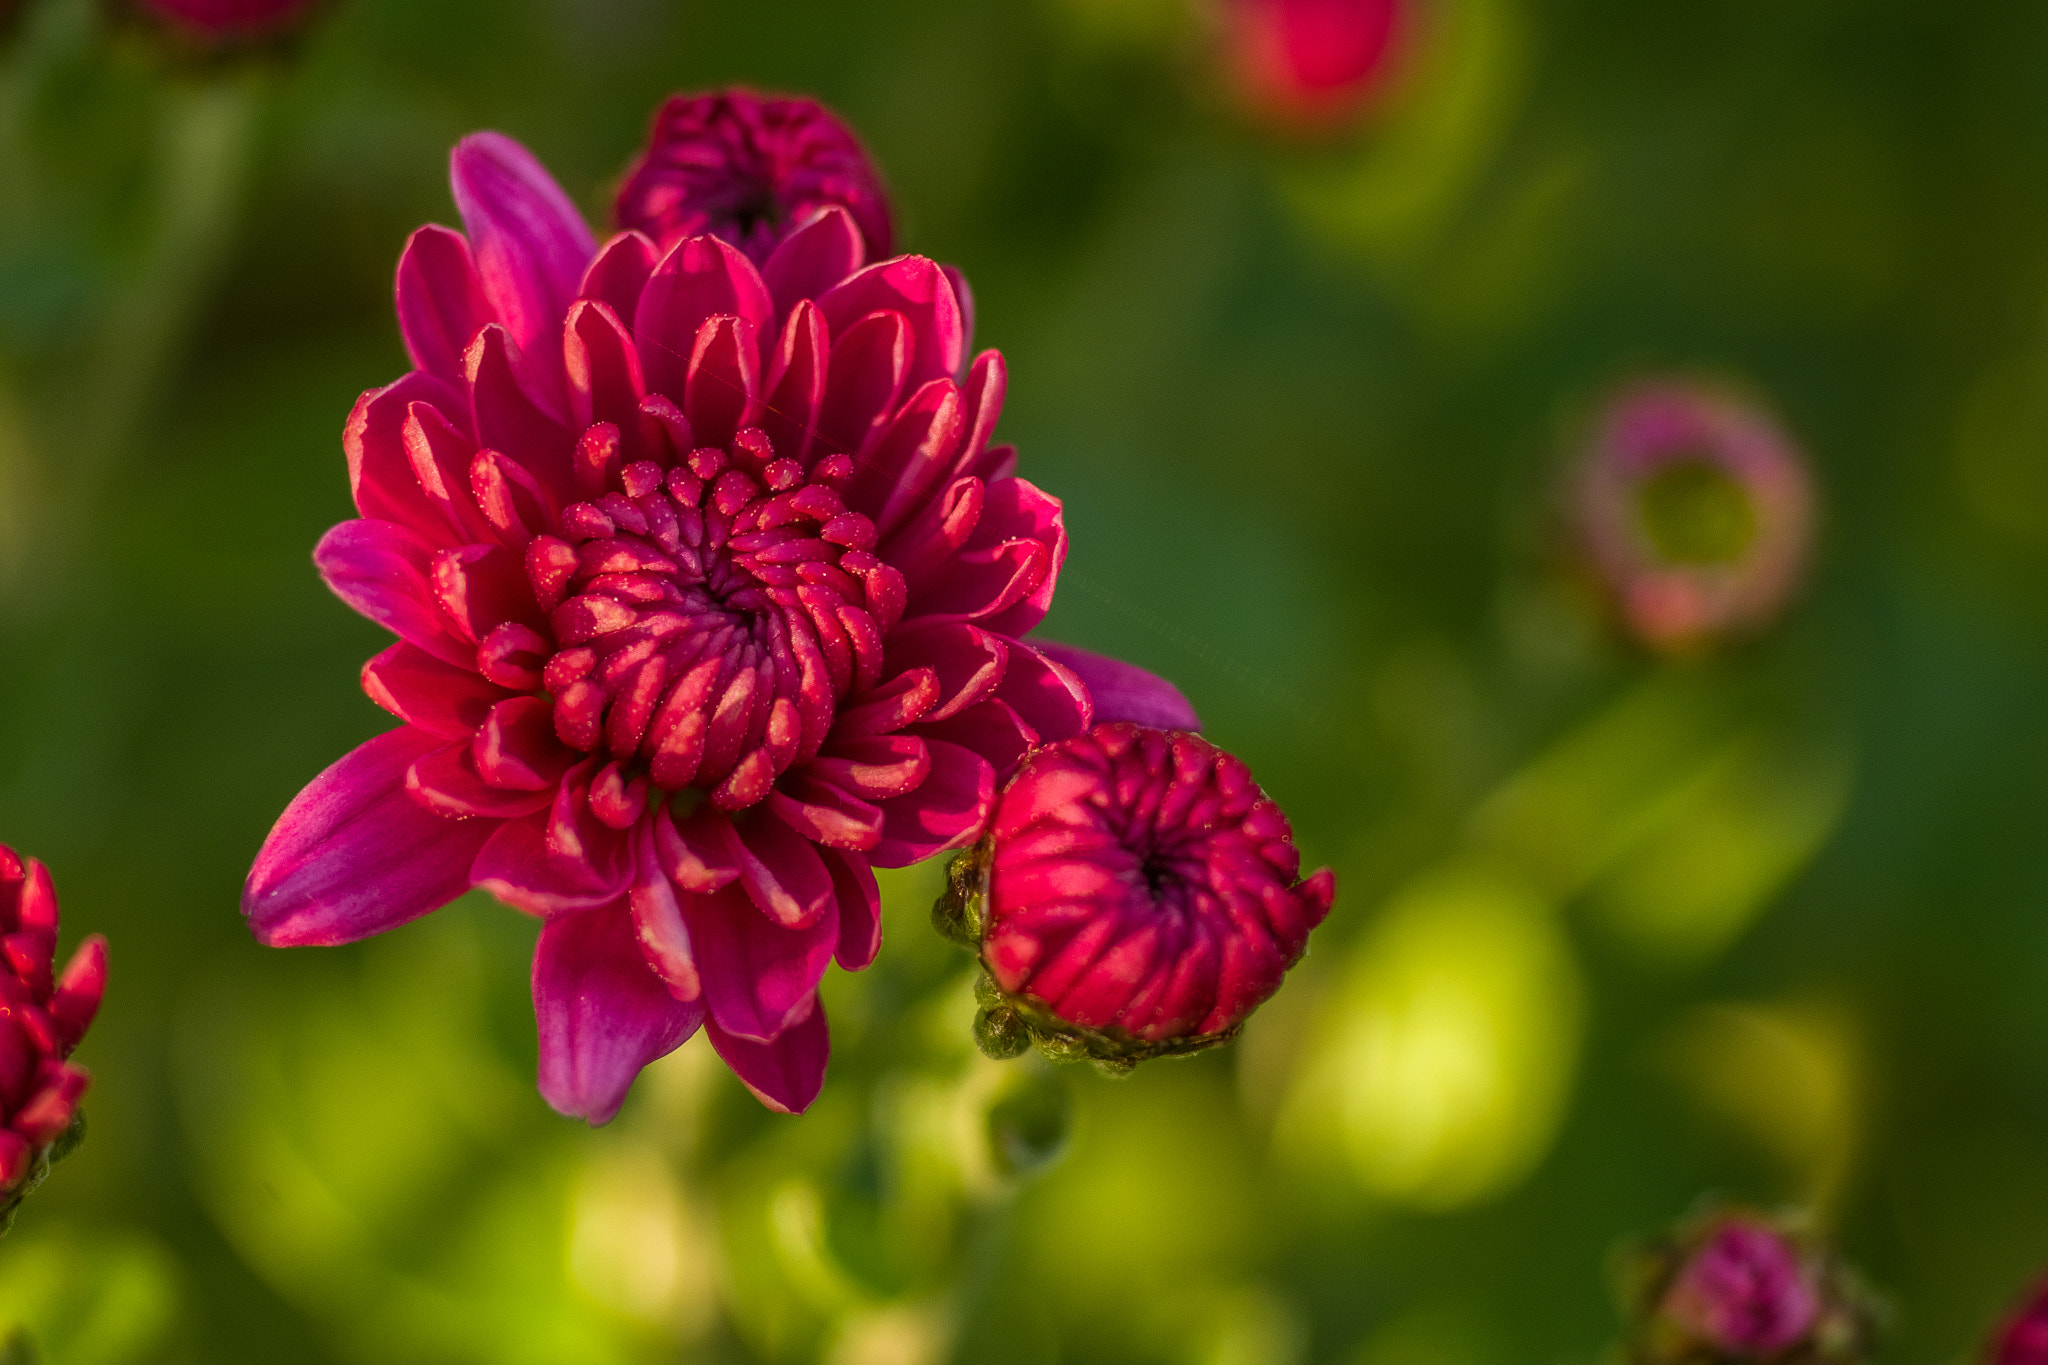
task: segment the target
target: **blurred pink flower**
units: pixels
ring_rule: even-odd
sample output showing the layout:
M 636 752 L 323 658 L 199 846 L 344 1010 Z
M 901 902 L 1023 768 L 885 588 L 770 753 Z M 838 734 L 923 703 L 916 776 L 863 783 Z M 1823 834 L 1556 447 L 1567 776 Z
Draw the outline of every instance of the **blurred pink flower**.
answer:
M 1627 389 L 1607 405 L 1577 478 L 1576 513 L 1585 549 L 1610 586 L 1629 627 L 1653 648 L 1683 650 L 1768 622 L 1782 609 L 1801 576 L 1811 539 L 1813 496 L 1804 459 L 1789 437 L 1766 413 L 1746 402 L 1693 383 L 1656 380 Z M 1719 512 L 1734 515 L 1739 525 L 1710 528 L 1722 543 L 1699 549 L 1661 544 L 1649 502 L 1660 479 L 1702 476 L 1725 496 Z
M 891 255 L 890 205 L 876 172 L 855 134 L 825 106 L 811 99 L 763 96 L 742 88 L 723 92 L 673 97 L 657 112 L 647 148 L 620 188 L 615 211 L 620 228 L 642 231 L 664 250 L 686 237 L 710 234 L 737 247 L 758 266 L 765 264 L 782 240 L 828 206 L 844 208 L 859 231 L 868 260 Z
M 280 34 L 302 21 L 318 0 L 138 0 L 146 10 L 191 37 L 209 44 L 256 40 Z
M 1816 1274 L 1795 1245 L 1767 1224 L 1735 1216 L 1719 1224 L 1690 1254 L 1665 1292 L 1661 1312 L 1690 1337 L 1723 1356 L 1741 1360 L 1764 1360 L 1782 1353 L 1811 1333 L 1820 1314 L 1821 1300 Z
M 1989 1365 L 2048 1365 L 2048 1282 L 2035 1288 L 2026 1303 L 2000 1327 L 1991 1345 Z
M 1075 1034 L 1090 1055 L 1109 1062 L 1191 1050 L 1223 1041 L 1275 990 L 1332 904 L 1335 876 L 1326 868 L 1303 881 L 1288 820 L 1254 783 L 1244 763 L 1190 732 L 1196 720 L 1181 702 L 1183 727 L 1168 731 L 1117 721 L 1031 754 L 999 800 L 990 839 L 982 956 L 996 984 L 1035 1033 Z
M 1281 123 L 1313 128 L 1342 124 L 1358 114 L 1383 87 L 1410 21 L 1409 0 L 1225 0 L 1225 35 L 1234 74 L 1244 99 L 1258 112 Z
M 772 1108 L 800 1112 L 820 1092 L 829 1043 L 816 989 L 829 960 L 864 968 L 880 942 L 875 866 L 898 867 L 979 838 L 1001 782 L 1031 747 L 1084 731 L 1092 710 L 1083 680 L 1020 639 L 1046 613 L 1066 547 L 1059 502 L 1012 474 L 1014 450 L 990 444 L 1006 385 L 999 353 L 972 358 L 958 292 L 942 269 L 918 256 L 868 264 L 869 241 L 845 206 L 824 206 L 756 263 L 719 236 L 683 237 L 665 251 L 634 230 L 598 246 L 560 188 L 516 142 L 485 132 L 456 147 L 451 172 L 468 236 L 431 225 L 414 233 L 397 270 L 397 310 L 415 370 L 358 402 L 343 440 L 359 518 L 329 531 L 314 558 L 336 594 L 401 639 L 364 667 L 365 690 L 406 724 L 366 743 L 315 779 L 279 819 L 250 872 L 243 908 L 268 945 L 341 944 L 402 924 L 476 886 L 545 919 L 532 971 L 543 1093 L 559 1110 L 601 1123 L 615 1112 L 637 1070 L 703 1025 L 726 1063 Z
M 17 1191 L 36 1165 L 37 1155 L 65 1133 L 91 1080 L 88 1072 L 66 1060 L 85 1033 L 101 1004 L 106 978 L 106 945 L 103 937 L 91 936 L 77 949 L 60 978 L 52 976 L 59 918 L 58 902 L 47 869 L 34 859 L 24 863 L 14 850 L 0 844 L 0 1204 Z

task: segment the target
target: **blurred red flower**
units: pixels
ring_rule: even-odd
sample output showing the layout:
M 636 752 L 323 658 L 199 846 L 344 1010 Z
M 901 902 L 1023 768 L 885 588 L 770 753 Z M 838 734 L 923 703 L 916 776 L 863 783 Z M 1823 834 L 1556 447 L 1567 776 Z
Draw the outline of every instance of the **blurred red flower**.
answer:
M 23 861 L 13 849 L 0 844 L 0 1206 L 18 1191 L 42 1154 L 69 1128 L 91 1079 L 87 1071 L 67 1060 L 97 1013 L 106 983 L 106 943 L 96 934 L 79 946 L 60 977 L 53 974 L 59 919 L 58 901 L 46 867 L 34 860 Z
M 1225 35 L 1231 68 L 1244 99 L 1259 113 L 1281 123 L 1313 128 L 1342 124 L 1358 114 L 1384 86 L 1410 21 L 1409 0 L 1226 0 Z

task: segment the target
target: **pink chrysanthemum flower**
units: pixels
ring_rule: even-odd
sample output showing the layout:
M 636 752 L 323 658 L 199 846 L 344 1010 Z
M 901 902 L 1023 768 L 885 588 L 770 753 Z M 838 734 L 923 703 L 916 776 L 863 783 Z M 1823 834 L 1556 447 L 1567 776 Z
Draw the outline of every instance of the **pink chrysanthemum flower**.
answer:
M 79 946 L 60 977 L 53 976 L 59 917 L 58 901 L 46 867 L 34 860 L 24 862 L 13 849 L 0 844 L 0 1220 L 4 1220 L 52 1146 L 69 1129 L 91 1078 L 86 1071 L 67 1060 L 97 1013 L 106 982 L 106 943 L 96 934 Z
M 1657 381 L 1627 389 L 1608 404 L 1577 476 L 1576 511 L 1584 548 L 1609 585 L 1631 630 L 1654 648 L 1683 651 L 1766 623 L 1781 610 L 1800 579 L 1811 535 L 1813 497 L 1804 459 L 1786 433 L 1761 409 L 1731 396 L 1687 382 Z
M 2036 1287 L 2023 1306 L 2004 1323 L 1992 1339 L 1989 1355 L 1990 1365 L 2048 1365 L 2048 1282 Z
M 150 13 L 191 38 L 210 45 L 257 41 L 285 33 L 304 20 L 319 0 L 137 0 Z
M 1675 1232 L 1637 1249 L 1620 1263 L 1632 1318 L 1628 1359 L 1636 1365 L 1860 1365 L 1874 1353 L 1880 1307 L 1852 1270 L 1794 1221 L 1741 1211 L 1714 1211 L 1688 1221 Z
M 632 230 L 598 248 L 568 199 L 527 151 L 500 135 L 479 133 L 455 149 L 452 182 L 468 235 L 429 225 L 412 236 L 397 271 L 398 318 L 416 369 L 357 403 L 343 442 L 359 513 L 323 538 L 315 560 L 338 596 L 401 638 L 364 667 L 365 690 L 406 724 L 366 743 L 317 778 L 285 811 L 250 872 L 243 907 L 262 942 L 340 944 L 399 925 L 476 886 L 545 919 L 533 967 L 542 1093 L 561 1111 L 603 1122 L 641 1068 L 703 1024 L 720 1056 L 771 1107 L 800 1112 L 820 1091 L 829 1043 L 815 991 L 829 960 L 859 970 L 879 944 L 875 866 L 901 866 L 978 838 L 1000 782 L 1029 748 L 1085 730 L 1092 710 L 1084 682 L 1019 639 L 1045 615 L 1066 549 L 1059 502 L 1011 473 L 1015 452 L 990 443 L 1006 384 L 1000 354 L 969 355 L 960 303 L 945 272 L 917 256 L 869 264 L 865 238 L 846 208 L 828 205 L 756 264 L 719 236 L 686 237 L 665 251 Z
M 1795 1245 L 1763 1222 L 1734 1218 L 1722 1223 L 1692 1252 L 1666 1291 L 1662 1306 L 1664 1315 L 1686 1332 L 1726 1357 L 1761 1360 L 1780 1354 L 1810 1333 L 1819 1315 L 1820 1303 L 1815 1272 Z
M 1327 128 L 1343 124 L 1359 114 L 1385 85 L 1410 20 L 1408 0 L 1225 0 L 1225 36 L 1229 60 L 1242 96 L 1255 111 L 1276 122 L 1303 128 Z
M 763 96 L 740 88 L 724 92 L 672 97 L 657 113 L 646 152 L 624 180 L 614 209 L 619 227 L 644 233 L 663 249 L 688 237 L 711 234 L 737 247 L 757 265 L 764 265 L 781 241 L 827 206 L 845 209 L 859 231 L 869 259 L 888 257 L 892 238 L 889 204 L 879 178 L 858 138 L 829 109 L 811 99 Z
M 1229 1040 L 1253 1010 L 1272 995 L 1331 906 L 1336 882 L 1327 868 L 1303 880 L 1288 820 L 1255 784 L 1244 764 L 1193 733 L 1194 715 L 1182 701 L 1171 731 L 1118 721 L 1034 751 L 1005 789 L 984 845 L 955 869 L 954 895 L 939 906 L 940 927 L 978 949 L 987 972 L 977 1034 L 987 1050 L 1011 1056 L 1031 1040 L 1055 1056 L 1088 1056 L 1117 1068 L 1151 1056 L 1191 1052 Z

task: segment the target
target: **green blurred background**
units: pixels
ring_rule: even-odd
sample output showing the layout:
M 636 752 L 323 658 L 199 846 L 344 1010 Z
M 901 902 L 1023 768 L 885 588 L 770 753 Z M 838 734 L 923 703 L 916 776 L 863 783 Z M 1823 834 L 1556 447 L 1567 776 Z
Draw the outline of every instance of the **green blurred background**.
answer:
M 1903 0 L 1434 0 L 1394 91 L 1355 132 L 1310 144 L 1262 131 L 1234 111 L 1189 0 L 335 0 L 298 49 L 251 63 L 172 61 L 82 0 L 33 0 L 0 64 L 0 833 L 53 866 L 70 939 L 109 934 L 113 984 L 86 1046 L 91 1135 L 0 1243 L 0 1308 L 56 1362 L 713 1362 L 1484 1365 L 1595 1360 L 1614 1332 L 1605 1258 L 1708 1194 L 1812 1209 L 1895 1304 L 1892 1361 L 1956 1362 L 2048 1254 L 2048 7 Z M 696 1041 L 646 1074 L 619 1120 L 596 1132 L 553 1116 L 534 1092 L 528 919 L 475 898 L 376 942 L 338 950 L 262 950 L 236 914 L 241 877 L 270 822 L 309 776 L 387 723 L 355 683 L 382 636 L 325 593 L 308 551 L 350 509 L 338 434 L 355 394 L 403 371 L 389 283 L 406 232 L 452 216 L 444 156 L 463 132 L 497 127 L 532 146 L 595 220 L 663 94 L 734 81 L 821 95 L 862 130 L 893 186 L 905 246 L 963 266 L 1014 378 L 1004 429 L 1030 478 L 1064 498 L 1074 546 L 1048 632 L 1170 674 L 1292 815 L 1309 860 L 1338 867 L 1340 900 L 1304 963 L 1235 1047 L 1116 1080 L 975 1056 L 967 966 L 926 924 L 937 868 L 891 877 L 883 960 L 827 986 L 836 1053 L 824 1098 L 800 1121 L 763 1112 Z M 1667 369 L 1733 379 L 1766 396 L 1813 456 L 1826 517 L 1808 589 L 1774 633 L 1712 659 L 1659 664 L 1620 639 L 1562 553 L 1557 479 L 1591 404 L 1618 379 Z

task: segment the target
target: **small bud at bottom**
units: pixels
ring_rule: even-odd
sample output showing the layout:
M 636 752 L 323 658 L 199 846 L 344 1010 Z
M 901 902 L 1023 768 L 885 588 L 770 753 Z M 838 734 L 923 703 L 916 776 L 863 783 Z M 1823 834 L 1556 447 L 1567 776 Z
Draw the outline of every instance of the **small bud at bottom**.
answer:
M 998 1006 L 978 1010 L 973 1026 L 976 1045 L 983 1054 L 995 1060 L 1009 1060 L 1022 1054 L 1031 1046 L 1031 1032 L 1019 1012 L 1006 1006 Z

